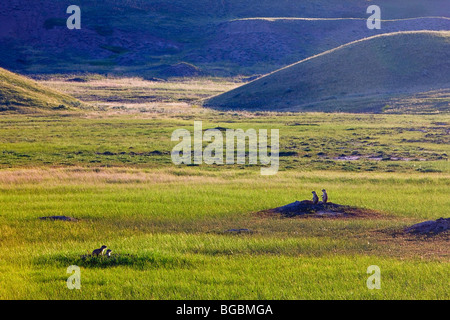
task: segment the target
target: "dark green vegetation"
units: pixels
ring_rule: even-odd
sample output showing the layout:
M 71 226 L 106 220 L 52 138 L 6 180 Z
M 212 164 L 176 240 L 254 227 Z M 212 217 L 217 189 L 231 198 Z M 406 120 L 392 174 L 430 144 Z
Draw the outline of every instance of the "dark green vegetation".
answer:
M 0 66 L 17 72 L 33 74 L 65 72 L 91 72 L 120 75 L 136 75 L 148 77 L 167 77 L 204 74 L 222 76 L 264 74 L 346 43 L 382 33 L 412 30 L 450 30 L 450 18 L 441 16 L 448 14 L 448 0 L 416 0 L 402 1 L 382 0 L 376 1 L 382 10 L 383 25 L 381 30 L 367 30 L 366 25 L 368 1 L 340 0 L 291 1 L 253 0 L 119 0 L 89 1 L 47 0 L 36 2 L 26 0 L 2 1 L 0 10 Z M 81 30 L 67 30 L 66 25 L 66 10 L 69 5 L 80 5 L 82 12 Z M 181 62 L 191 63 L 202 70 L 174 67 Z M 336 18 L 340 19 L 317 20 L 313 18 Z M 273 19 L 260 19 L 268 16 Z M 398 19 L 417 18 L 408 20 Z
M 34 263 L 38 265 L 58 265 L 62 267 L 70 265 L 76 265 L 85 268 L 107 268 L 125 266 L 141 269 L 158 268 L 165 268 L 169 269 L 178 268 L 186 268 L 190 266 L 188 259 L 177 259 L 169 255 L 165 256 L 157 253 L 143 255 L 143 254 L 138 255 L 123 253 L 125 254 L 119 254 L 115 253 L 110 255 L 110 257 L 104 256 L 93 256 L 89 254 L 77 255 L 71 254 L 49 255 L 44 255 L 35 259 Z
M 437 32 L 422 31 L 418 32 L 403 32 L 377 36 L 348 44 L 304 60 L 263 77 L 259 79 L 206 101 L 206 106 L 246 110 L 354 112 L 385 112 L 394 111 L 400 113 L 405 111 L 418 113 L 450 111 L 450 60 L 447 55 L 450 50 L 450 32 Z M 429 104 L 419 104 L 413 108 L 401 98 L 410 99 L 412 95 L 418 93 L 431 99 Z
M 60 93 L 55 90 L 43 86 L 32 80 L 0 68 L 0 112 L 7 111 L 30 112 L 41 112 L 45 110 L 66 110 L 81 106 L 81 102 L 74 98 L 68 95 Z

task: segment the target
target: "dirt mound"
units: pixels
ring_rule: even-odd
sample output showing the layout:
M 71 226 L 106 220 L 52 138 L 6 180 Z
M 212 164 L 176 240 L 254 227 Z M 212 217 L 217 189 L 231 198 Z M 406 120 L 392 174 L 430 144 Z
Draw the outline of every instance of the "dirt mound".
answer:
M 317 204 L 313 204 L 313 202 L 308 200 L 301 201 L 297 201 L 284 206 L 259 212 L 258 214 L 269 216 L 298 217 L 333 217 L 337 218 L 352 217 L 374 217 L 379 215 L 378 213 L 372 210 L 337 204 L 329 202 L 325 204 L 321 202 Z
M 427 235 L 432 235 L 437 234 L 448 231 L 450 228 L 450 218 L 441 218 L 434 221 L 432 220 L 419 223 L 405 229 L 405 232 L 408 233 Z

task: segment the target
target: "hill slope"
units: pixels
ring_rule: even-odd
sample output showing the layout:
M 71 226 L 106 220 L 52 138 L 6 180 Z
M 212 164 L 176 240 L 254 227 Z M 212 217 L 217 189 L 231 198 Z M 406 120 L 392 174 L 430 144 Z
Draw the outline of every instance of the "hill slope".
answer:
M 448 0 L 412 0 L 404 1 L 378 0 L 376 4 L 381 6 L 383 23 L 381 30 L 370 30 L 366 27 L 367 9 L 370 2 L 350 0 L 316 0 L 312 1 L 270 0 L 121 0 L 88 1 L 44 0 L 38 1 L 20 0 L 0 1 L 0 66 L 22 74 L 92 72 L 151 77 L 178 76 L 167 72 L 167 66 L 174 66 L 183 61 L 201 68 L 201 74 L 215 75 L 264 74 L 340 45 L 382 33 L 418 30 L 450 30 L 450 19 L 442 16 L 449 14 L 450 5 Z M 81 6 L 81 30 L 68 30 L 66 26 L 66 9 L 71 4 Z M 309 18 L 340 18 L 326 20 Z M 408 20 L 404 18 L 428 17 Z
M 417 93 L 450 88 L 450 32 L 420 31 L 416 32 L 402 32 L 376 36 L 351 43 L 306 59 L 223 94 L 205 101 L 205 106 L 221 107 L 237 109 L 272 110 L 368 112 L 380 112 L 391 101 Z M 442 108 L 448 108 L 448 103 Z
M 81 104 L 78 100 L 72 97 L 42 86 L 34 81 L 25 77 L 15 74 L 4 69 L 0 68 L 0 111 L 12 110 L 25 111 L 31 111 L 37 109 L 46 109 L 50 110 L 65 109 L 69 109 L 80 106 Z

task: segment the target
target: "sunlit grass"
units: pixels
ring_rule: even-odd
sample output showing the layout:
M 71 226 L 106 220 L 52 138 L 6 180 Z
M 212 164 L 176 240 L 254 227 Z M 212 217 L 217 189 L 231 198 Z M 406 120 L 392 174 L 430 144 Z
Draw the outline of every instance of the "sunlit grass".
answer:
M 448 176 L 443 174 L 346 173 L 334 172 L 283 172 L 269 179 L 262 178 L 257 171 L 244 172 L 234 171 L 217 172 L 203 171 L 197 168 L 152 170 L 126 169 L 25 169 L 0 172 L 0 256 L 0 298 L 35 299 L 319 299 L 413 299 L 421 298 L 448 299 L 447 285 L 441 280 L 448 271 L 448 252 L 438 250 L 446 240 L 439 240 L 433 248 L 433 242 L 398 242 L 390 236 L 373 233 L 378 230 L 400 230 L 411 223 L 444 215 L 449 204 L 447 195 L 437 190 L 448 188 Z M 310 190 L 326 186 L 333 202 L 362 206 L 382 211 L 385 218 L 372 220 L 339 220 L 265 219 L 251 213 L 309 197 Z M 367 266 L 377 264 L 382 268 L 383 290 L 370 292 L 365 285 Z M 65 286 L 67 267 L 74 264 L 82 268 L 82 291 L 70 291 Z M 112 249 L 117 261 L 105 257 L 82 259 L 102 243 Z M 43 221 L 38 216 L 65 215 L 79 218 L 79 222 Z M 252 233 L 238 236 L 225 231 L 232 228 L 250 228 Z M 420 194 L 434 194 L 435 205 L 420 200 Z M 417 253 L 425 256 L 421 261 Z
M 449 267 L 448 235 L 427 238 L 403 235 L 404 227 L 426 220 L 448 217 L 450 176 L 448 136 L 445 132 L 449 116 L 317 114 L 218 112 L 183 104 L 154 102 L 151 113 L 129 110 L 66 113 L 53 116 L 3 115 L 0 122 L 0 299 L 449 299 L 447 279 Z M 174 166 L 169 154 L 174 145 L 170 140 L 171 133 L 178 128 L 193 129 L 193 121 L 203 119 L 203 128 L 280 129 L 281 156 L 279 173 L 273 176 L 261 176 L 259 166 L 226 165 Z M 326 188 L 331 202 L 371 209 L 380 213 L 375 219 L 287 219 L 262 217 L 256 212 L 311 198 L 311 191 Z M 212 82 L 202 89 L 203 83 L 149 84 L 137 79 L 106 81 L 100 79 L 87 94 L 108 93 L 111 86 L 138 88 L 131 92 L 121 91 L 122 98 L 130 94 L 144 94 L 145 90 L 170 91 L 173 99 L 184 87 L 198 97 L 216 86 L 229 85 Z M 80 265 L 82 272 L 82 290 L 67 290 L 67 267 L 73 264 Z M 368 290 L 366 269 L 369 265 L 379 265 L 382 272 L 382 290 Z M 88 257 L 93 249 L 106 244 L 116 259 Z M 77 222 L 40 220 L 39 217 L 61 215 L 77 218 Z M 358 154 L 363 158 L 355 161 L 335 160 L 338 156 Z M 236 234 L 227 230 L 248 228 L 250 233 Z M 410 158 L 411 161 L 387 160 L 388 156 Z M 379 161 L 364 158 L 375 155 L 385 158 Z M 133 108 L 141 104 L 133 100 Z M 103 93 L 100 86 L 108 86 Z M 54 84 L 63 87 L 66 82 Z
M 410 175 L 389 173 L 369 174 L 326 172 L 304 173 L 282 172 L 271 178 L 260 176 L 258 171 L 251 171 L 244 173 L 228 171 L 228 174 L 216 173 L 193 168 L 184 171 L 185 175 L 180 176 L 168 169 L 151 171 L 112 169 L 100 169 L 86 170 L 68 169 L 4 171 L 0 173 L 0 207 L 6 218 L 26 218 L 44 215 L 69 215 L 79 218 L 90 218 L 143 216 L 163 220 L 178 220 L 208 217 L 220 217 L 246 214 L 283 205 L 298 200 L 309 199 L 311 191 L 325 188 L 329 191 L 330 201 L 377 210 L 389 215 L 425 218 L 437 218 L 445 215 L 450 201 L 446 193 L 440 190 L 448 190 L 450 181 L 448 174 L 414 174 Z

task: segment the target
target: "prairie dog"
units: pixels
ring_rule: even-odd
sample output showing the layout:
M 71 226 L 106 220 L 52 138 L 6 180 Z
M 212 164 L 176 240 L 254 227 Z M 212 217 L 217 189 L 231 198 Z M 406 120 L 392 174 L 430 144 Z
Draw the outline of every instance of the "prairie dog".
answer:
M 99 255 L 103 255 L 104 250 L 108 247 L 104 245 L 101 246 L 103 247 L 93 250 L 92 255 L 98 256 Z
M 324 204 L 327 203 L 328 199 L 328 197 L 325 189 L 322 189 L 322 200 Z
M 313 192 L 312 190 L 313 198 L 313 204 L 317 204 L 319 200 L 319 198 L 314 190 Z

